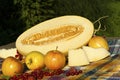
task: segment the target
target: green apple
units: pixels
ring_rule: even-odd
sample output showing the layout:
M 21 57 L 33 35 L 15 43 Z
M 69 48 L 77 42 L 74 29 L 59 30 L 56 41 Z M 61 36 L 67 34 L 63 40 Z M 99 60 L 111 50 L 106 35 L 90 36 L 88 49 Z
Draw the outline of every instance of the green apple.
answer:
M 25 63 L 28 68 L 32 70 L 40 68 L 43 68 L 44 66 L 44 55 L 40 52 L 36 51 L 32 51 L 28 53 L 25 58 Z

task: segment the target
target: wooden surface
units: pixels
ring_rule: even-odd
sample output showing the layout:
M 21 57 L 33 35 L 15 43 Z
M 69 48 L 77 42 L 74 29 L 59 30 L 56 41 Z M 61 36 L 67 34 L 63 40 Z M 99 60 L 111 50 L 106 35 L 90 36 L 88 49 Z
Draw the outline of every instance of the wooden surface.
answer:
M 120 74 L 120 53 L 119 55 L 111 58 L 111 57 L 106 58 L 102 60 L 98 61 L 94 63 L 89 64 L 91 65 L 86 66 L 85 70 L 83 70 L 83 73 L 75 76 L 71 76 L 67 77 L 65 75 L 62 77 L 64 77 L 68 80 L 89 80 L 94 78 L 98 78 L 93 80 L 98 80 L 96 79 L 101 80 L 107 80 L 104 78 L 108 78 L 112 80 L 113 80 L 112 78 L 116 78 L 119 76 L 116 77 L 116 74 Z M 0 49 L 5 48 L 5 49 L 14 48 L 15 47 L 15 43 L 14 42 L 9 44 L 1 46 L 0 45 Z M 120 37 L 110 37 L 106 39 L 109 39 L 107 40 L 119 39 L 120 42 Z M 114 47 L 113 50 L 114 48 L 113 53 L 115 50 L 119 50 L 119 46 L 115 47 L 117 46 L 112 46 Z M 119 80 L 117 79 L 113 79 L 115 80 Z M 114 45 L 116 45 L 115 43 Z M 117 45 L 119 45 L 118 43 Z M 105 73 L 106 72 L 108 73 Z
M 10 43 L 6 45 L 0 46 L 0 49 L 5 48 L 3 49 L 15 48 L 15 42 L 11 42 L 13 43 Z

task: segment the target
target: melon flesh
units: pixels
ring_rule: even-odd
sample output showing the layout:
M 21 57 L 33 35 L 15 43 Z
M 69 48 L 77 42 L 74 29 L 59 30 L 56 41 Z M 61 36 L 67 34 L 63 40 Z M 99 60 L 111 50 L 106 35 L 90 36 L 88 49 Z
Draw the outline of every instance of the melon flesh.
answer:
M 110 55 L 110 52 L 108 51 L 104 48 L 94 48 L 86 46 L 83 46 L 83 50 L 84 50 L 90 62 L 92 62 L 100 60 L 105 58 Z
M 93 34 L 94 28 L 92 22 L 85 18 L 80 16 L 76 16 L 71 15 L 67 16 L 63 16 L 55 18 L 48 20 L 47 20 L 36 25 L 32 27 L 24 32 L 17 38 L 16 43 L 16 47 L 19 53 L 23 55 L 27 55 L 29 52 L 34 51 L 39 51 L 44 54 L 51 50 L 55 50 L 57 46 L 59 48 L 57 49 L 66 55 L 67 55 L 68 50 L 73 49 L 75 49 L 87 44 L 88 42 L 91 38 Z
M 89 62 L 88 58 L 83 49 L 75 49 L 77 50 L 72 50 L 68 51 L 68 65 L 71 66 L 79 66 L 88 65 L 89 63 Z

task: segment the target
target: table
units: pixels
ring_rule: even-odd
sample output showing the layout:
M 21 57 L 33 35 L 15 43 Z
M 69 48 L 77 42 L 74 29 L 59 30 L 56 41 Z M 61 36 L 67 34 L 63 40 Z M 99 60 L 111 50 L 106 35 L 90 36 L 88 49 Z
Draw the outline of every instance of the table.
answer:
M 119 37 L 117 38 L 107 38 L 107 39 L 109 46 L 110 50 L 109 50 L 111 54 L 111 57 L 108 57 L 104 59 L 90 64 L 91 65 L 86 66 L 86 69 L 82 71 L 84 72 L 80 74 L 79 75 L 66 77 L 67 76 L 63 75 L 62 76 L 64 79 L 65 80 L 116 80 L 120 79 L 120 39 Z M 6 46 L 6 48 L 13 47 L 15 47 L 14 43 L 11 44 L 13 45 L 9 44 L 1 47 L 0 48 L 4 48 Z M 1 68 L 2 61 L 1 59 L 0 62 L 0 66 Z M 0 72 L 1 74 L 1 70 Z M 62 75 L 58 75 L 60 76 Z

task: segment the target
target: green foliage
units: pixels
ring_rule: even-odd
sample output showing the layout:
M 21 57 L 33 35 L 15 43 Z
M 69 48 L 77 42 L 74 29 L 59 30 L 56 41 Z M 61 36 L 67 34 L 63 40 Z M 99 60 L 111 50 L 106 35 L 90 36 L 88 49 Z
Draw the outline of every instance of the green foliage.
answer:
M 14 0 L 15 5 L 16 5 L 21 8 L 20 9 L 19 13 L 21 14 L 20 19 L 22 19 L 25 23 L 26 24 L 25 29 L 27 29 L 36 24 L 45 20 L 53 17 L 54 13 L 54 11 L 52 9 L 53 4 L 53 0 Z
M 22 20 L 19 19 L 19 14 L 16 12 L 19 10 L 12 2 L 12 0 L 11 1 L 7 0 L 0 0 L 0 19 L 1 17 L 0 22 L 0 38 L 1 36 L 0 41 L 0 45 L 3 44 L 4 44 L 15 41 L 17 37 L 23 30 L 24 22 L 23 24 Z
M 120 28 L 119 26 L 120 24 L 120 16 L 119 18 L 120 14 L 120 9 L 119 4 L 120 6 L 120 1 L 118 0 L 104 0 L 100 1 L 98 0 L 99 6 L 98 4 L 100 11 L 100 13 L 98 14 L 97 12 L 98 16 L 100 14 L 105 15 L 109 16 L 108 17 L 108 18 L 102 20 L 101 23 L 102 21 L 102 25 L 103 29 L 102 27 L 103 30 L 104 26 L 106 27 L 106 31 L 102 31 L 102 29 L 98 34 L 98 35 L 102 35 L 112 37 L 120 37 L 120 30 L 119 32 Z
M 52 11 L 53 0 L 0 0 L 0 17 L 3 19 L 0 19 L 0 33 L 1 31 L 0 38 L 1 36 L 0 41 L 0 45 L 6 44 L 11 42 L 15 41 L 20 34 L 27 29 L 40 22 L 53 17 L 54 13 L 53 9 Z
M 106 9 L 107 11 L 106 11 L 106 14 L 109 14 L 109 17 L 108 20 L 107 19 L 105 24 L 108 26 L 108 30 L 105 32 L 106 33 L 106 35 L 109 35 L 109 36 L 119 36 L 120 37 L 120 7 L 119 6 L 120 6 L 120 1 L 119 0 L 111 0 L 111 2 L 109 2 L 107 5 L 106 4 L 104 4 L 104 7 L 106 7 Z M 108 31 L 110 27 L 111 28 L 111 31 Z M 108 34 L 108 33 L 110 33 Z M 111 32 L 112 31 L 112 32 Z
M 99 18 L 105 16 L 110 16 L 101 20 L 100 19 L 101 25 L 101 29 L 104 29 L 106 26 L 106 31 L 101 30 L 96 34 L 99 35 L 110 37 L 120 37 L 120 26 L 119 28 L 120 22 L 120 9 L 119 4 L 120 6 L 120 0 L 0 0 L 0 18 L 1 16 L 0 23 L 0 41 L 0 45 L 7 44 L 7 43 L 15 41 L 19 35 L 27 29 L 39 23 L 48 19 L 64 15 L 77 15 L 82 16 L 87 18 L 91 21 L 93 22 L 97 20 Z M 99 25 L 97 22 L 95 25 L 96 30 L 97 29 Z
M 56 12 L 58 16 L 65 15 L 79 15 L 87 18 L 93 22 L 97 20 L 99 18 L 105 16 L 110 16 L 106 18 L 105 18 L 101 20 L 100 19 L 101 25 L 101 29 L 98 33 L 97 31 L 97 35 L 105 36 L 110 37 L 120 37 L 120 30 L 119 32 L 120 28 L 119 26 L 120 24 L 120 9 L 119 4 L 120 6 L 120 0 L 66 0 L 68 1 L 62 0 L 57 0 L 56 3 L 55 8 L 54 6 L 55 12 Z M 95 23 L 97 24 L 94 25 L 96 29 L 98 28 L 99 24 Z M 106 31 L 102 30 L 106 27 Z
M 54 9 L 57 15 L 61 16 L 62 15 L 79 15 L 87 18 L 91 20 L 95 20 L 96 16 L 100 16 L 95 14 L 100 12 L 98 6 L 96 6 L 97 4 L 98 3 L 94 0 L 66 0 L 68 1 L 62 0 L 58 0 L 54 3 L 56 3 Z M 96 5 L 93 5 L 94 4 Z
M 57 15 L 61 16 L 62 15 L 77 15 L 82 16 L 89 19 L 89 20 L 93 22 L 97 20 L 99 18 L 103 16 L 106 16 L 106 14 L 102 14 L 103 11 L 101 9 L 99 5 L 100 5 L 99 2 L 100 4 L 100 0 L 67 0 L 69 1 L 61 0 L 57 0 L 56 3 L 55 7 L 54 8 L 55 11 Z M 95 24 L 95 28 L 98 28 L 99 24 Z M 103 24 L 103 22 L 100 23 Z M 100 27 L 103 28 L 103 27 L 104 26 Z

